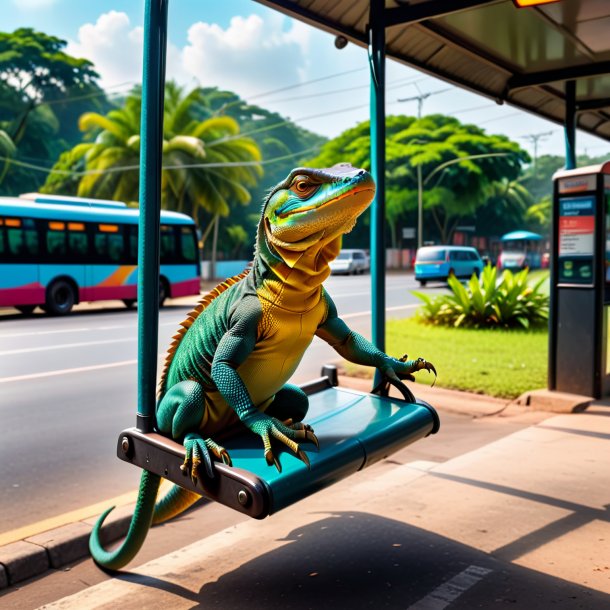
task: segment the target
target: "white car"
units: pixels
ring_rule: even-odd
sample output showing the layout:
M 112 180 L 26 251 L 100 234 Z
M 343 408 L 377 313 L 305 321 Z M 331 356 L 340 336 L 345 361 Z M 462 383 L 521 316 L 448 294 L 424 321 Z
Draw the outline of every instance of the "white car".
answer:
M 335 260 L 330 262 L 331 274 L 362 274 L 370 272 L 370 259 L 365 250 L 353 249 L 346 249 L 341 251 Z

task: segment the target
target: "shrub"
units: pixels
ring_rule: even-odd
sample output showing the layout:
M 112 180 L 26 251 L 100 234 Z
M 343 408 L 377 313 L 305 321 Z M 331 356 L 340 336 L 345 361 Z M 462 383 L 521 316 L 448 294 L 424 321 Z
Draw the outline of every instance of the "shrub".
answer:
M 504 328 L 542 326 L 548 319 L 549 297 L 540 290 L 546 278 L 541 279 L 531 286 L 528 282 L 528 269 L 514 274 L 508 270 L 504 271 L 498 283 L 497 276 L 497 268 L 488 265 L 483 269 L 479 280 L 474 274 L 465 286 L 455 277 L 447 278 L 452 294 L 432 297 L 420 292 L 412 292 L 424 303 L 417 313 L 420 320 L 428 324 L 449 326 L 478 328 L 485 327 L 500 327 Z

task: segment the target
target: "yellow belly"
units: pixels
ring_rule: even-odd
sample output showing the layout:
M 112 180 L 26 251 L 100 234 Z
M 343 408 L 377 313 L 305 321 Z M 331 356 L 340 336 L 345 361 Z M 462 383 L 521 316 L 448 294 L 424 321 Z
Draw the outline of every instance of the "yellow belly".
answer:
M 239 366 L 237 370 L 248 391 L 253 402 L 259 410 L 264 411 L 272 401 L 275 395 L 289 380 L 298 366 L 318 327 L 326 314 L 326 306 L 321 299 L 310 311 L 297 313 L 277 308 L 263 307 L 264 311 L 258 334 L 259 338 L 253 351 L 243 364 Z M 205 434 L 212 435 L 236 422 L 237 417 L 218 392 L 211 392 L 206 395 L 206 413 L 201 427 Z

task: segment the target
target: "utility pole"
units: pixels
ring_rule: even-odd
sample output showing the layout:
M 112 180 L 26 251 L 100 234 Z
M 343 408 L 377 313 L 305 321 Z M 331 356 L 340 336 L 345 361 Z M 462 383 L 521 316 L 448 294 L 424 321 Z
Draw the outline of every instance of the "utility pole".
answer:
M 418 165 L 417 170 L 418 194 L 418 217 L 417 240 L 417 247 L 421 248 L 423 244 L 423 189 L 421 165 Z M 432 95 L 442 93 L 450 90 L 452 88 L 447 88 L 431 92 L 422 93 L 420 89 L 416 83 L 413 83 L 417 90 L 419 95 L 406 98 L 397 99 L 398 102 L 407 102 L 417 100 L 418 104 L 417 118 L 420 119 L 422 115 L 423 101 Z
M 533 163 L 534 177 L 536 177 L 537 173 L 538 142 L 546 139 L 553 134 L 553 131 L 546 132 L 542 132 L 534 134 L 531 134 L 520 136 L 523 139 L 529 140 L 533 144 L 534 152 L 533 159 Z
M 421 118 L 422 114 L 423 104 L 424 100 L 433 95 L 443 93 L 450 90 L 452 88 L 447 88 L 431 92 L 422 93 L 420 89 L 416 83 L 413 83 L 417 90 L 419 95 L 406 98 L 402 98 L 397 100 L 399 102 L 406 102 L 413 101 L 417 100 L 418 104 L 418 111 L 417 115 L 418 119 Z

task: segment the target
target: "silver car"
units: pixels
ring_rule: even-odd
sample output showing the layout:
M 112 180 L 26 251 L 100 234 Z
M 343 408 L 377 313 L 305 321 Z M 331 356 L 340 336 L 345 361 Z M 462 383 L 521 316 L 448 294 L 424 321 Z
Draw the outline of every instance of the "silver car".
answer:
M 335 260 L 330 262 L 331 274 L 362 274 L 370 272 L 370 259 L 365 250 L 355 249 L 343 249 L 339 254 Z

